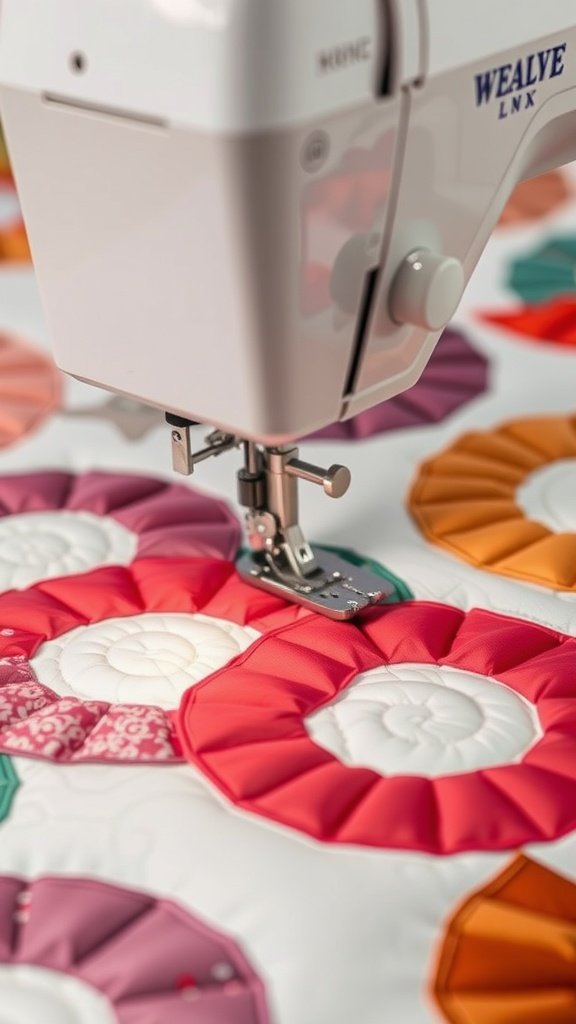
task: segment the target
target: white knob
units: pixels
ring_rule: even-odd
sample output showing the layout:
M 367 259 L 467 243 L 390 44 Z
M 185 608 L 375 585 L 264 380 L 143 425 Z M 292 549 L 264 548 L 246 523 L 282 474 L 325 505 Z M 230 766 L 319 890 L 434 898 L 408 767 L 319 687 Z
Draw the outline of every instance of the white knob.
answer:
M 419 250 L 412 253 L 404 259 L 392 283 L 390 295 L 390 313 L 393 320 L 400 324 L 410 324 L 431 331 L 438 331 L 446 326 L 456 312 L 465 288 L 465 279 L 463 267 L 457 258 L 448 257 L 426 250 Z

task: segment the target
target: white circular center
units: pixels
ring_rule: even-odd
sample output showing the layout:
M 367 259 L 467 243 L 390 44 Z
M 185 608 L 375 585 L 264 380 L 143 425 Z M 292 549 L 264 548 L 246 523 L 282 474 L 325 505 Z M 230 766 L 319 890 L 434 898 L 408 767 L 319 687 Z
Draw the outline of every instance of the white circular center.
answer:
M 576 532 L 576 457 L 557 461 L 532 473 L 519 488 L 515 499 L 527 518 L 539 522 L 556 533 Z
M 518 761 L 542 735 L 536 708 L 521 696 L 496 680 L 453 668 L 415 664 L 402 664 L 381 667 L 358 675 L 338 699 L 307 718 L 306 727 L 313 740 L 346 764 L 372 768 L 384 776 L 411 775 L 435 777 L 465 772 Z
M 176 708 L 186 690 L 223 666 L 251 645 L 260 635 L 250 627 L 200 614 L 158 613 L 146 613 L 132 617 L 108 619 L 87 627 L 80 627 L 41 647 L 31 663 L 39 680 L 60 695 L 117 703 L 159 706 L 165 709 Z
M 108 999 L 100 992 L 74 977 L 41 967 L 22 965 L 0 965 L 0 1024 L 117 1024 L 118 1019 Z
M 63 510 L 22 513 L 0 519 L 0 589 L 23 588 L 45 579 L 81 573 L 106 564 L 129 564 L 137 553 L 137 536 L 112 518 L 96 516 L 88 512 L 75 512 Z

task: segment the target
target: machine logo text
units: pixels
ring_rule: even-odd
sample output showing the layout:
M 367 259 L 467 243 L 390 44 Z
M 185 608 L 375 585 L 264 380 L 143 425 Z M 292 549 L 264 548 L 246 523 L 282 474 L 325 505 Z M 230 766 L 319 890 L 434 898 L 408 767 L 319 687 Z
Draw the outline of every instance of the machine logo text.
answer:
M 351 66 L 368 61 L 371 57 L 371 39 L 367 36 L 351 42 L 339 45 L 323 51 L 318 54 L 318 65 L 320 72 L 324 73 L 347 69 Z
M 476 106 L 480 107 L 498 102 L 498 116 L 501 120 L 536 106 L 538 87 L 541 83 L 562 76 L 567 68 L 565 62 L 567 43 L 562 44 L 521 57 L 514 63 L 508 63 L 481 73 L 475 76 L 475 92 Z

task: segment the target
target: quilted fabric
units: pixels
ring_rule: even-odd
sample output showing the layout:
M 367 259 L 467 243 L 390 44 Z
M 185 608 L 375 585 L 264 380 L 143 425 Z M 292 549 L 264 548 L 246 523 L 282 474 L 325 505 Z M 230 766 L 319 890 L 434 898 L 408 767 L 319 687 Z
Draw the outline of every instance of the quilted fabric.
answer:
M 61 471 L 0 476 L 0 589 L 21 588 L 44 579 L 75 574 L 108 564 L 128 565 L 137 557 L 180 556 L 192 555 L 229 558 L 235 556 L 240 536 L 239 522 L 225 503 L 182 486 L 141 476 L 96 472 L 77 475 Z
M 202 1024 L 269 1024 L 261 981 L 234 942 L 169 901 L 85 879 L 45 877 L 31 881 L 0 875 L 0 1004 L 7 1021 L 40 1021 L 44 1024 L 155 1024 L 161 1019 L 179 1024 L 194 1020 Z
M 563 296 L 535 306 L 526 307 L 520 310 L 483 313 L 483 319 L 516 334 L 525 340 L 530 339 L 561 346 L 569 350 L 576 346 L 576 298 Z
M 495 879 L 460 906 L 449 923 L 439 958 L 434 985 L 435 997 L 447 1020 L 453 1024 L 570 1024 L 576 1017 L 576 994 L 574 990 L 576 909 L 576 886 L 570 880 L 520 855 Z
M 433 778 L 516 761 L 540 738 L 541 729 L 533 706 L 493 679 L 446 666 L 433 666 L 422 664 L 384 665 L 359 674 L 341 695 L 306 719 L 306 727 L 312 739 L 344 763 L 372 768 L 382 775 L 413 775 Z
M 536 626 L 480 611 L 469 612 L 416 602 L 376 612 L 354 625 L 335 624 L 313 617 L 269 633 L 229 667 L 186 693 L 177 716 L 178 732 L 184 752 L 235 804 L 326 842 L 422 850 L 435 854 L 481 849 L 510 849 L 521 843 L 554 838 L 576 827 L 576 700 L 571 699 L 576 640 Z M 436 727 L 433 741 L 436 770 L 427 776 L 420 770 L 423 755 L 429 772 L 432 750 L 423 750 L 423 730 L 407 728 L 407 710 L 391 714 L 401 743 L 383 754 L 387 764 L 361 768 L 367 747 L 358 761 L 348 743 L 345 759 L 310 738 L 310 717 L 344 696 L 353 712 L 357 692 L 363 694 L 368 672 L 381 672 L 382 666 L 397 665 L 409 676 L 413 665 L 441 666 L 483 677 L 483 693 L 491 690 L 490 698 L 478 696 L 478 681 L 465 687 L 467 715 L 473 715 L 471 728 L 457 701 L 442 730 Z M 482 702 L 493 699 L 514 707 L 519 731 L 484 752 L 482 770 L 478 772 L 478 751 L 473 739 L 483 718 Z M 371 709 L 360 708 L 360 730 L 370 730 Z M 485 729 L 498 731 L 499 708 Z M 512 691 L 496 699 L 496 681 Z M 444 702 L 445 675 L 435 699 Z M 389 705 L 397 709 L 403 702 L 393 694 Z M 405 772 L 406 758 L 414 764 L 414 774 Z M 445 709 L 429 717 L 436 726 Z M 416 705 L 420 719 L 426 704 Z M 461 674 L 454 691 L 463 685 Z M 425 697 L 430 700 L 430 678 Z M 463 767 L 454 772 L 459 757 Z M 499 723 L 506 730 L 506 716 Z
M 526 304 L 537 303 L 557 297 L 576 293 L 576 280 L 574 272 L 576 267 L 576 236 L 564 234 L 547 238 L 544 245 L 536 250 L 512 262 L 508 279 L 509 285 Z
M 576 205 L 549 191 L 546 227 L 517 219 L 496 232 L 451 327 L 485 369 L 485 387 L 462 401 L 469 364 L 452 350 L 454 377 L 441 365 L 442 384 L 408 430 L 373 431 L 361 444 L 356 436 L 304 441 L 301 457 L 322 466 L 341 461 L 352 469 L 353 485 L 342 502 L 328 502 L 318 489 L 302 488 L 302 521 L 311 542 L 348 549 L 394 582 L 396 604 L 349 626 L 327 624 L 240 584 L 231 564 L 240 539 L 237 519 L 222 502 L 233 498 L 234 454 L 203 464 L 197 478 L 204 496 L 176 482 L 169 468 L 169 432 L 159 413 L 67 379 L 62 407 L 1 452 L 0 525 L 6 528 L 0 596 L 0 737 L 14 744 L 0 759 L 19 780 L 0 825 L 0 878 L 24 884 L 23 904 L 0 906 L 0 932 L 28 942 L 24 931 L 38 927 L 46 958 L 0 962 L 0 1004 L 20 998 L 18 1024 L 65 1024 L 64 998 L 75 1024 L 104 1024 L 123 1007 L 70 965 L 108 962 L 110 985 L 132 984 L 133 1024 L 174 1024 L 220 1020 L 206 996 L 222 996 L 235 949 L 262 993 L 265 1024 L 423 1024 L 454 1023 L 430 992 L 450 920 L 522 854 L 546 870 L 529 878 L 537 897 L 546 891 L 547 872 L 575 882 L 573 678 L 576 606 L 574 590 L 531 580 L 495 572 L 429 539 L 405 510 L 416 468 L 471 434 L 487 438 L 505 421 L 574 420 L 574 353 L 568 344 L 525 344 L 478 314 L 510 309 L 509 268 L 555 238 L 576 232 Z M 392 139 L 375 139 L 375 150 L 357 148 L 349 165 L 331 169 L 333 189 L 311 187 L 302 212 L 302 305 L 315 331 L 334 305 L 328 266 L 353 224 L 370 225 L 385 214 L 389 180 L 371 165 L 390 159 Z M 571 449 L 540 452 L 540 425 L 506 456 L 490 459 L 487 473 L 496 489 L 505 483 L 517 517 L 559 537 L 573 535 Z M 191 943 L 186 930 L 174 955 L 168 934 L 125 928 L 83 957 L 78 944 L 100 919 L 113 928 L 118 895 L 177 907 L 182 916 L 206 927 L 220 947 L 225 973 L 204 983 L 194 964 L 176 960 Z M 47 353 L 48 341 L 31 272 L 0 265 L 0 329 Z M 28 907 L 26 890 L 55 877 L 64 885 L 47 916 L 37 893 Z M 449 993 L 471 1012 L 468 992 L 457 978 Z M 70 542 L 62 572 L 55 549 L 63 536 Z M 510 479 L 519 450 L 524 453 L 517 484 Z M 160 990 L 150 999 L 156 967 L 163 969 Z M 230 993 L 222 1003 L 244 1024 Z M 93 531 L 89 544 L 80 538 L 79 525 Z M 559 179 L 569 193 L 575 171 Z M 175 721 L 188 746 L 180 748 Z
M 443 453 L 423 464 L 410 494 L 410 511 L 427 538 L 488 571 L 567 591 L 576 592 L 576 519 L 573 513 L 573 498 L 576 479 L 576 417 L 550 417 L 518 420 L 482 434 L 469 434 L 459 439 Z M 528 517 L 523 510 L 523 504 L 537 518 Z
M 0 750 L 60 761 L 136 763 L 178 761 L 181 755 L 168 712 L 177 708 L 182 692 L 233 659 L 265 631 L 278 623 L 295 620 L 303 613 L 282 601 L 246 586 L 237 578 L 233 565 L 223 560 L 151 560 L 139 560 L 130 568 L 106 568 L 82 576 L 42 584 L 22 592 L 9 592 L 0 597 Z

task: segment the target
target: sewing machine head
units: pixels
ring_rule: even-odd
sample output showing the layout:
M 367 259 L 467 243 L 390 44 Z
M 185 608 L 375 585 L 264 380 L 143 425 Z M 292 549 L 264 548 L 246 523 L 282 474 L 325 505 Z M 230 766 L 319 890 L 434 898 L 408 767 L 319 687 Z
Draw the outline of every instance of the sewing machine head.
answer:
M 251 554 L 242 569 L 259 586 L 274 587 L 340 618 L 383 598 L 382 580 L 350 576 L 350 566 L 327 564 L 310 549 L 298 526 L 296 477 L 319 482 L 332 497 L 344 493 L 350 478 L 342 466 L 323 471 L 300 462 L 294 439 L 381 402 L 415 383 L 453 313 L 509 194 L 517 181 L 576 156 L 576 17 L 572 0 L 551 0 L 545 5 L 496 0 L 336 0 L 3 0 L 0 17 L 0 104 L 58 365 L 78 378 L 142 400 L 169 412 L 175 465 L 188 473 L 204 457 L 242 446 L 240 501 L 247 506 Z M 217 427 L 202 453 L 190 451 L 189 421 Z

